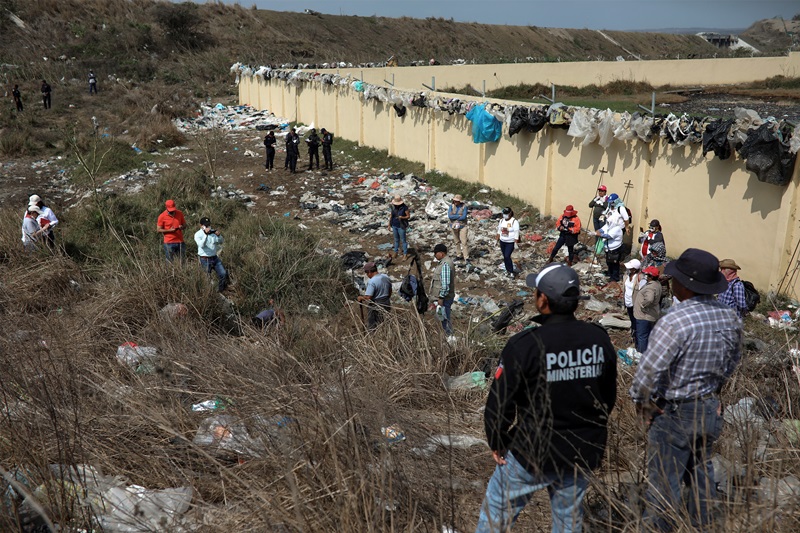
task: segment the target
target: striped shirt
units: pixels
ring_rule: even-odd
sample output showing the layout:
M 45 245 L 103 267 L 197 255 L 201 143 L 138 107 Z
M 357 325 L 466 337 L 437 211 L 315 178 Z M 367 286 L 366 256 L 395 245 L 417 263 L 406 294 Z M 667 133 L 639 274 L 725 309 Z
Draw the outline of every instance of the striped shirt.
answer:
M 451 270 L 449 264 L 445 262 L 442 265 L 440 276 L 441 288 L 438 297 L 441 298 L 446 298 L 448 294 L 450 289 L 451 277 Z
M 667 400 L 683 400 L 701 397 L 718 391 L 731 375 L 741 358 L 742 342 L 742 322 L 730 308 L 717 301 L 713 296 L 698 295 L 678 304 L 656 324 L 650 336 L 648 348 L 639 364 L 629 393 L 635 402 L 643 402 L 650 398 L 663 398 Z
M 728 283 L 728 287 L 725 292 L 718 295 L 718 301 L 735 310 L 740 318 L 744 317 L 748 312 L 747 302 L 746 301 L 744 285 L 738 277 L 736 277 Z

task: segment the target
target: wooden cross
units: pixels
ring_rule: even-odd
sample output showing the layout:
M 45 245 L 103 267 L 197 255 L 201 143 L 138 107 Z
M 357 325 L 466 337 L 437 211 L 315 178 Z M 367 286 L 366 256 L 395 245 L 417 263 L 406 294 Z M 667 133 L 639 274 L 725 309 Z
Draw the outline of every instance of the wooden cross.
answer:
M 625 191 L 623 197 L 623 204 L 626 199 L 629 191 L 630 189 L 634 188 L 632 183 L 629 179 L 624 185 L 625 185 Z

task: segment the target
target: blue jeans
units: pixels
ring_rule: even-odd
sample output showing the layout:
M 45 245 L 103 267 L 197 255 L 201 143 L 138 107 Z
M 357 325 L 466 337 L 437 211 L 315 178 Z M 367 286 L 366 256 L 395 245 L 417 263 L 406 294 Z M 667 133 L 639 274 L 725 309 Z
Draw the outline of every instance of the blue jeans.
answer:
M 713 467 L 711 460 L 713 443 L 717 440 L 722 430 L 723 420 L 717 413 L 720 404 L 718 398 L 675 404 L 667 404 L 662 415 L 655 417 L 648 434 L 648 485 L 644 522 L 658 531 L 670 531 L 676 522 L 672 518 L 681 514 L 681 480 L 691 488 L 691 495 L 686 503 L 692 525 L 701 529 L 710 523 L 708 503 L 716 497 Z
M 649 341 L 649 337 L 655 323 L 647 320 L 635 320 L 636 340 L 636 348 L 640 353 L 644 353 L 647 349 Z
M 511 259 L 511 255 L 514 249 L 514 242 L 507 242 L 499 241 L 501 250 L 503 257 L 505 268 L 508 273 L 514 273 L 514 267 L 513 263 Z
M 553 474 L 536 476 L 527 471 L 514 457 L 510 451 L 506 455 L 507 464 L 503 466 L 498 465 L 488 484 L 485 498 L 482 504 L 479 521 L 475 533 L 505 533 L 513 524 L 524 507 L 532 498 L 534 492 L 547 488 L 550 498 L 553 533 L 579 533 L 582 529 L 583 515 L 582 502 L 589 483 L 587 478 L 580 473 L 570 474 L 563 478 Z
M 166 260 L 170 263 L 177 256 L 182 262 L 185 257 L 185 243 L 164 243 L 163 246 L 165 254 Z
M 407 246 L 406 233 L 407 229 L 400 227 L 392 226 L 393 233 L 394 239 L 394 252 L 397 253 L 402 242 L 402 246 L 403 254 L 407 254 Z
M 200 265 L 204 270 L 206 272 L 210 274 L 212 270 L 215 271 L 218 277 L 218 288 L 219 292 L 224 291 L 227 286 L 228 276 L 223 264 L 217 256 L 211 257 L 207 257 L 199 256 Z
M 446 299 L 442 301 L 445 312 L 445 320 L 442 321 L 442 326 L 446 335 L 451 336 L 452 334 L 451 313 L 451 309 L 454 299 Z

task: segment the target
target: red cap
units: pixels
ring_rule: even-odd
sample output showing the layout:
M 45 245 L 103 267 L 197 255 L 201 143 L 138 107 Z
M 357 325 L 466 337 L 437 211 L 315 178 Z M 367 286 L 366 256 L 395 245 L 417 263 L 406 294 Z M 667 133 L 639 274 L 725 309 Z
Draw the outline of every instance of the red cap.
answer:
M 653 276 L 658 277 L 660 276 L 660 273 L 658 269 L 654 266 L 648 266 L 642 270 L 642 273 Z
M 598 190 L 605 191 L 603 192 L 607 191 L 607 187 L 604 185 L 600 185 L 598 188 Z
M 170 199 L 165 202 L 166 209 L 171 211 L 176 209 L 176 205 L 174 201 L 175 200 Z

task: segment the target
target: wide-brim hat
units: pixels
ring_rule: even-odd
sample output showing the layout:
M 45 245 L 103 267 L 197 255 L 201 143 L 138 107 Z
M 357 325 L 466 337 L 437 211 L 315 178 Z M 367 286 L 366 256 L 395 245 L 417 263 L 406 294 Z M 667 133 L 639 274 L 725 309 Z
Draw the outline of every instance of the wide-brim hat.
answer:
M 719 262 L 719 269 L 726 268 L 737 270 L 740 270 L 741 267 L 732 259 L 724 259 Z
M 563 216 L 569 217 L 573 217 L 577 215 L 577 212 L 572 205 L 567 205 L 563 213 Z
M 391 201 L 392 204 L 395 205 L 401 205 L 404 203 L 402 199 L 399 195 L 395 195 Z
M 463 199 L 461 195 L 460 194 L 456 194 L 453 198 L 452 201 L 455 202 L 463 202 Z
M 674 278 L 685 287 L 696 294 L 707 295 L 719 294 L 727 289 L 728 283 L 724 276 L 719 270 L 719 260 L 712 254 L 706 251 L 694 248 L 689 248 L 676 260 L 667 263 L 664 273 Z
M 29 205 L 37 205 L 41 200 L 41 199 L 38 195 L 34 194 L 29 197 Z

